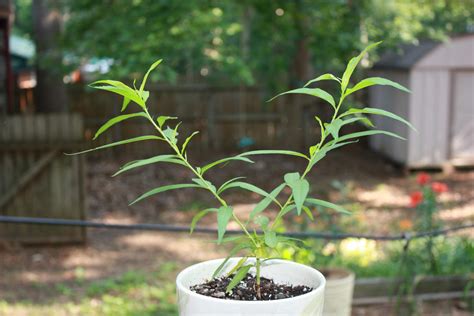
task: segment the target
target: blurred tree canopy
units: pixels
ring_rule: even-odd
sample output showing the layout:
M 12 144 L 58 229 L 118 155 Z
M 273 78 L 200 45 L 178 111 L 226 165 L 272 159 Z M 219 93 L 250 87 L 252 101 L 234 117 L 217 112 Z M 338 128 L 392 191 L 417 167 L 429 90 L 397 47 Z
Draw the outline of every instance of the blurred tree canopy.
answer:
M 340 71 L 344 64 L 351 55 L 369 42 L 384 40 L 384 48 L 390 48 L 406 42 L 415 42 L 421 38 L 442 39 L 451 34 L 465 33 L 474 24 L 472 0 L 283 0 L 246 0 L 234 1 L 200 0 L 179 1 L 165 0 L 63 0 L 64 23 L 61 44 L 70 65 L 74 67 L 91 58 L 105 58 L 113 60 L 112 72 L 114 76 L 125 77 L 139 75 L 133 71 L 145 71 L 150 63 L 159 58 L 164 58 L 164 67 L 151 79 L 169 82 L 206 82 L 216 84 L 254 84 L 274 88 L 286 88 L 312 77 L 315 72 Z M 28 16 L 26 7 L 31 5 L 31 0 L 16 0 L 17 12 L 22 12 L 22 16 Z M 24 33 L 28 32 L 29 22 L 21 21 L 19 29 Z M 372 60 L 377 56 L 371 55 Z

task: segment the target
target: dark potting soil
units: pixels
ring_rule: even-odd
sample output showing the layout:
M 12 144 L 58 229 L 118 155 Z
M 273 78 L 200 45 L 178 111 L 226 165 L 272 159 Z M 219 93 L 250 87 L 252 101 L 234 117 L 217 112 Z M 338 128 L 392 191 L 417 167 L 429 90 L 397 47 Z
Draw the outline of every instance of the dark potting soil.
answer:
M 255 285 L 256 280 L 254 276 L 249 273 L 230 293 L 226 293 L 226 288 L 233 277 L 226 277 L 216 278 L 205 283 L 195 285 L 190 287 L 191 290 L 199 294 L 211 297 L 230 300 L 253 301 L 258 300 L 256 296 Z M 295 286 L 283 284 L 276 284 L 273 280 L 262 277 L 260 278 L 261 283 L 260 287 L 261 291 L 261 300 L 267 301 L 272 300 L 276 300 L 294 297 L 311 292 L 313 289 L 309 287 L 300 285 Z

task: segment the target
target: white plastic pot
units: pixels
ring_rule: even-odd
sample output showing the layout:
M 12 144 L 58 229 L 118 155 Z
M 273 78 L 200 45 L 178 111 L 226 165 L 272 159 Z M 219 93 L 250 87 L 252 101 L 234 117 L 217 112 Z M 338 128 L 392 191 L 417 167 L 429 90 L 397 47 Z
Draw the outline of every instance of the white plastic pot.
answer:
M 196 264 L 187 268 L 178 274 L 176 281 L 179 310 L 179 316 L 219 315 L 228 316 L 282 315 L 289 316 L 321 316 L 323 311 L 325 280 L 324 276 L 318 271 L 308 266 L 285 260 L 268 260 L 262 266 L 261 273 L 263 277 L 270 278 L 279 283 L 294 285 L 304 285 L 314 288 L 311 292 L 292 298 L 269 301 L 243 301 L 219 299 L 198 294 L 190 290 L 191 286 L 205 282 L 210 279 L 214 271 L 224 259 L 217 259 Z M 229 271 L 240 258 L 231 258 L 222 271 Z M 251 269 L 249 273 L 255 273 Z
M 355 277 L 354 273 L 346 269 L 334 268 L 323 269 L 323 272 L 326 277 L 325 300 L 323 315 L 326 316 L 351 316 L 351 309 Z

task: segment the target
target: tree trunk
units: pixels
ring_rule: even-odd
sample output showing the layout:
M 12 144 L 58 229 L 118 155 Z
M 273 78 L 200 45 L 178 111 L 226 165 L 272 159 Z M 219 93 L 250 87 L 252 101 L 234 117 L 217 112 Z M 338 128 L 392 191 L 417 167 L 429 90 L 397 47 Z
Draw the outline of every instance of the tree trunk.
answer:
M 35 93 L 35 97 L 36 107 L 39 112 L 65 112 L 67 109 L 67 96 L 65 87 L 62 78 L 62 72 L 61 68 L 62 62 L 62 54 L 58 46 L 58 40 L 62 19 L 62 15 L 59 6 L 59 0 L 34 0 L 32 7 L 32 11 L 34 26 L 34 37 L 36 46 L 37 58 L 36 73 L 37 71 L 37 85 Z

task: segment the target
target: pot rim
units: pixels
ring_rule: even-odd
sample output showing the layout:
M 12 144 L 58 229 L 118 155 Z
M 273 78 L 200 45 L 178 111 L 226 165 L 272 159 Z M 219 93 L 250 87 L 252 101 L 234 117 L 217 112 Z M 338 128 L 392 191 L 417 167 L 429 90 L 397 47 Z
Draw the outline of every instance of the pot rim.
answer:
M 322 273 L 316 269 L 309 266 L 298 263 L 292 261 L 279 259 L 273 259 L 268 262 L 277 262 L 290 265 L 297 265 L 303 267 L 318 278 L 320 282 L 319 286 L 310 292 L 294 297 L 275 300 L 263 301 L 250 301 L 228 300 L 206 296 L 192 291 L 187 287 L 182 284 L 181 280 L 184 276 L 187 273 L 198 265 L 205 263 L 219 262 L 226 259 L 222 258 L 220 259 L 216 259 L 204 261 L 194 264 L 188 267 L 183 270 L 177 275 L 176 280 L 177 289 L 189 295 L 194 296 L 198 296 L 200 299 L 211 302 L 217 302 L 229 304 L 247 304 L 251 305 L 258 304 L 274 304 L 277 302 L 288 302 L 288 303 L 292 301 L 303 300 L 312 295 L 317 296 L 321 294 L 320 292 L 324 291 L 326 280 Z M 236 259 L 240 259 L 240 257 L 233 257 L 229 260 Z

